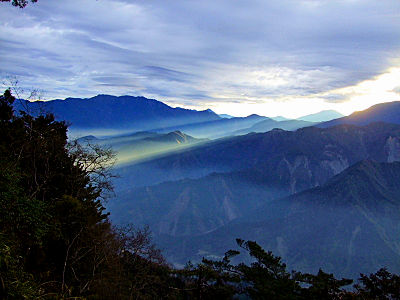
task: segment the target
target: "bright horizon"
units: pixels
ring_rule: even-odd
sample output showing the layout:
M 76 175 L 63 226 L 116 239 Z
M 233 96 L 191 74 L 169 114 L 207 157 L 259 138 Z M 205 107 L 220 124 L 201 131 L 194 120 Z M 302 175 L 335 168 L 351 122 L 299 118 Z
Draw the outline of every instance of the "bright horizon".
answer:
M 387 72 L 372 79 L 367 80 L 353 86 L 346 87 L 332 91 L 338 95 L 349 96 L 348 100 L 335 104 L 325 102 L 322 95 L 310 97 L 305 97 L 298 101 L 298 99 L 286 99 L 281 102 L 275 102 L 259 104 L 251 104 L 244 108 L 242 104 L 220 105 L 217 103 L 209 108 L 219 114 L 228 114 L 234 116 L 247 116 L 254 113 L 265 116 L 272 117 L 281 116 L 289 118 L 296 118 L 311 114 L 317 113 L 326 110 L 334 110 L 346 116 L 351 114 L 356 111 L 362 111 L 376 104 L 396 101 L 400 101 L 400 93 L 395 89 L 399 87 L 400 72 L 400 68 L 392 68 Z

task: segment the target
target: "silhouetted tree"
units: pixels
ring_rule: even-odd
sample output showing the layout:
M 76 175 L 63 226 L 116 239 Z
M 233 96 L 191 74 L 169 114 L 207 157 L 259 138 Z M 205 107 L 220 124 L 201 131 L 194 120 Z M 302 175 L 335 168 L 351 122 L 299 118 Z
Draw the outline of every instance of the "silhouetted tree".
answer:
M 27 0 L 0 0 L 0 2 L 11 2 L 13 6 L 20 7 L 18 8 L 22 8 L 26 7 L 26 5 L 30 2 Z M 29 0 L 33 3 L 37 2 L 37 0 Z
M 246 251 L 249 255 L 253 262 L 249 264 L 241 263 L 234 265 L 230 260 L 241 253 L 235 250 L 231 250 L 227 252 L 222 260 L 218 261 L 203 259 L 202 263 L 195 266 L 189 263 L 184 270 L 176 271 L 179 277 L 184 284 L 178 288 L 181 292 L 184 298 L 205 299 L 231 299 L 235 297 L 244 297 L 252 299 L 342 299 L 349 294 L 341 287 L 351 284 L 353 280 L 345 279 L 338 280 L 331 274 L 324 273 L 321 269 L 317 275 L 294 272 L 289 273 L 286 269 L 286 265 L 282 263 L 281 258 L 273 255 L 270 251 L 266 251 L 254 241 L 245 241 L 237 238 L 237 245 Z
M 71 297 L 95 297 L 99 299 L 110 299 L 153 298 L 159 295 L 168 296 L 175 291 L 169 288 L 170 269 L 159 251 L 151 242 L 149 229 L 136 230 L 132 227 L 118 228 L 112 227 L 102 204 L 105 192 L 113 190 L 110 181 L 114 155 L 112 151 L 95 145 L 81 145 L 77 142 L 67 143 L 67 125 L 63 122 L 55 121 L 53 114 L 43 114 L 35 117 L 23 111 L 15 115 L 12 105 L 15 99 L 7 89 L 0 98 L 0 194 L 0 298 L 10 299 L 44 297 L 62 298 Z
M 329 274 L 324 272 L 320 269 L 317 275 L 309 274 L 303 274 L 299 273 L 294 277 L 300 282 L 309 286 L 307 288 L 303 288 L 301 294 L 304 299 L 313 299 L 317 300 L 330 299 L 343 299 L 347 292 L 341 288 L 350 285 L 354 280 L 349 279 L 336 279 L 333 274 Z
M 381 300 L 388 299 L 400 299 L 400 276 L 388 272 L 386 268 L 382 268 L 375 273 L 368 276 L 363 274 L 361 274 L 359 279 L 360 283 L 355 285 L 358 292 L 358 296 L 362 299 L 377 299 Z

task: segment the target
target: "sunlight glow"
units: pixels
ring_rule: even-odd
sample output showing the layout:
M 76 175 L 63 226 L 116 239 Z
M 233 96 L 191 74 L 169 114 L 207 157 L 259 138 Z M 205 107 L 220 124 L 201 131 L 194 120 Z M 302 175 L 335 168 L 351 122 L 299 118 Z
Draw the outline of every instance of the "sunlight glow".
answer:
M 230 103 L 222 102 L 215 102 L 211 103 L 211 109 L 218 113 L 225 113 L 237 116 L 246 116 L 254 113 L 266 116 L 284 116 L 290 118 L 296 118 L 301 116 L 318 112 L 324 110 L 333 109 L 345 115 L 349 115 L 355 111 L 363 110 L 375 104 L 400 100 L 400 67 L 392 67 L 382 74 L 371 79 L 363 81 L 355 85 L 309 96 L 288 96 L 272 99 L 256 99 L 246 98 L 244 101 L 238 97 L 238 101 L 233 101 Z M 234 98 L 234 95 L 214 95 L 218 98 Z M 276 84 L 283 83 L 283 81 L 274 80 Z M 339 100 L 329 100 L 335 97 Z M 240 104 L 239 100 L 243 101 Z
M 363 110 L 375 104 L 400 100 L 400 67 L 390 69 L 385 73 L 373 79 L 364 81 L 354 86 L 341 89 L 331 92 L 349 96 L 349 101 L 337 104 L 337 110 L 344 114 L 349 114 L 355 111 Z

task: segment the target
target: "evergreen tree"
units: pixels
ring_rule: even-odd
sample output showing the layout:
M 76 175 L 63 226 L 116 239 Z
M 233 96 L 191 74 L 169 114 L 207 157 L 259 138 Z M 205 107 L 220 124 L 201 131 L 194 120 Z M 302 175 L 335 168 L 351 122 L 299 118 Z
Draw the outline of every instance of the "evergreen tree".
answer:
M 12 105 L 15 99 L 7 89 L 0 98 L 0 190 L 0 277 L 2 298 L 10 299 L 39 297 L 44 295 L 58 297 L 84 297 L 95 296 L 106 300 L 111 286 L 130 287 L 125 290 L 116 289 L 113 297 L 124 299 L 133 294 L 154 294 L 157 286 L 166 286 L 165 281 L 169 277 L 168 267 L 163 260 L 161 255 L 149 241 L 149 231 L 121 231 L 112 227 L 102 204 L 104 193 L 112 188 L 109 181 L 113 157 L 112 151 L 95 146 L 83 147 L 77 143 L 67 144 L 67 125 L 63 122 L 56 121 L 53 115 L 46 114 L 35 117 L 23 112 L 15 115 Z M 144 291 L 137 288 L 138 282 L 145 283 L 147 287 Z

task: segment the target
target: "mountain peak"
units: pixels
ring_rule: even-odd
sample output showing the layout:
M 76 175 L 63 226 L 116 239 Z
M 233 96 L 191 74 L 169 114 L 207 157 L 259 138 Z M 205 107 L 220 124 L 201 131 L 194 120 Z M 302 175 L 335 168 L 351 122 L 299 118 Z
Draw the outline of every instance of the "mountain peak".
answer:
M 343 117 L 343 115 L 338 112 L 334 110 L 324 110 L 317 113 L 312 114 L 300 117 L 296 119 L 298 120 L 313 122 L 321 122 L 328 121 L 339 118 Z
M 264 119 L 268 117 L 264 117 L 257 114 L 252 114 L 250 115 L 249 115 L 245 118 L 264 118 Z
M 268 117 L 271 119 L 277 121 L 286 121 L 291 120 L 291 119 L 283 117 L 284 116 L 276 116 L 274 117 Z
M 177 130 L 175 131 L 160 135 L 160 136 L 154 138 L 150 138 L 150 140 L 161 142 L 175 142 L 179 144 L 184 143 L 189 143 L 195 141 L 196 139 L 191 136 L 186 134 L 179 130 Z

